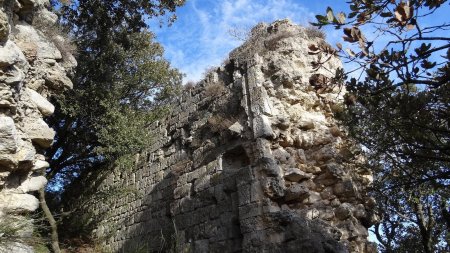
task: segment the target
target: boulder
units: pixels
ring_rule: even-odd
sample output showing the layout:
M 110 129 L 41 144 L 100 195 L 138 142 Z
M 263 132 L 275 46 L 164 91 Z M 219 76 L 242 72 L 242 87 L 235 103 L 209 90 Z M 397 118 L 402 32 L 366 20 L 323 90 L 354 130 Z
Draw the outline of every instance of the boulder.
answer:
M 253 121 L 253 126 L 254 130 L 253 131 L 255 136 L 253 137 L 257 138 L 261 138 L 260 137 L 269 139 L 273 137 L 273 130 L 272 130 L 270 121 L 267 116 L 263 115 L 258 115 Z
M 10 87 L 1 83 L 0 84 L 0 108 L 6 108 L 15 107 L 15 100 L 14 100 L 12 91 Z
M 15 126 L 14 121 L 12 118 L 5 116 L 0 116 L 0 155 L 3 154 L 11 154 L 15 153 L 18 147 L 18 143 L 17 132 Z
M 310 193 L 308 188 L 303 185 L 297 184 L 295 184 L 290 187 L 286 189 L 284 200 L 289 202 L 292 201 L 300 202 L 308 197 Z
M 41 95 L 32 89 L 26 88 L 26 92 L 30 98 L 30 99 L 36 106 L 43 115 L 44 116 L 48 116 L 52 115 L 55 109 L 55 107 L 46 99 Z
M 296 182 L 300 181 L 304 179 L 308 179 L 312 177 L 313 175 L 309 173 L 306 173 L 297 168 L 289 168 L 285 171 L 284 178 L 289 181 Z
M 37 118 L 39 119 L 26 119 L 24 125 L 23 130 L 26 134 L 33 142 L 40 146 L 44 148 L 46 148 L 50 147 L 52 142 L 55 135 L 55 134 L 54 130 L 49 127 L 41 118 Z
M 42 188 L 47 184 L 47 179 L 43 176 L 38 176 L 36 177 L 32 177 L 25 180 L 18 188 L 18 190 L 23 192 L 24 193 L 30 192 L 37 191 Z
M 39 201 L 35 196 L 28 194 L 13 193 L 5 192 L 1 192 L 0 197 L 0 209 L 2 209 L 7 213 L 15 213 L 32 212 L 36 210 L 39 206 Z
M 35 160 L 34 165 L 32 169 L 33 171 L 37 171 L 45 169 L 49 167 L 49 163 L 45 161 L 41 160 Z
M 25 57 L 24 55 L 18 46 L 13 42 L 9 40 L 5 43 L 4 47 L 0 45 L 0 68 L 4 68 L 15 64 L 24 64 L 27 62 Z

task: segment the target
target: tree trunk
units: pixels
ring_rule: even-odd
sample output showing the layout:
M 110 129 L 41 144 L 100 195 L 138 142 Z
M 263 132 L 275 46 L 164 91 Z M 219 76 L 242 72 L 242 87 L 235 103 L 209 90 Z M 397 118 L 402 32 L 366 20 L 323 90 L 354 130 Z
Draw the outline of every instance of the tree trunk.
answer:
M 427 253 L 431 253 L 433 252 L 433 248 L 431 232 L 432 227 L 428 226 L 427 227 L 426 217 L 425 217 L 422 204 L 419 202 L 415 203 L 414 202 L 414 206 L 417 219 L 419 228 L 422 238 L 422 244 L 424 248 L 424 252 Z M 429 226 L 432 223 L 433 215 L 432 213 L 429 213 L 428 222 Z
M 45 197 L 45 188 L 43 188 L 39 190 L 39 195 L 41 207 L 50 225 L 51 231 L 51 242 L 52 248 L 54 253 L 61 253 L 61 251 L 59 247 L 59 241 L 58 237 L 57 224 L 46 202 Z

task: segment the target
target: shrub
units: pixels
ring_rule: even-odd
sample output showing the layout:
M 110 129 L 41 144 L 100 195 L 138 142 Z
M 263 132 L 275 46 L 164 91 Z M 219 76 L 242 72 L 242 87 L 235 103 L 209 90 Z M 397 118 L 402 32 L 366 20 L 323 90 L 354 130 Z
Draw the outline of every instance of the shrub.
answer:
M 275 34 L 271 35 L 264 41 L 264 45 L 267 49 L 272 50 L 276 49 L 278 42 L 286 38 L 293 37 L 295 34 L 291 31 L 282 31 L 284 32 L 279 32 Z
M 192 81 L 188 81 L 184 86 L 184 90 L 191 90 L 195 88 L 196 84 L 196 83 Z
M 224 86 L 220 84 L 212 84 L 205 87 L 205 95 L 208 97 L 217 97 L 225 93 L 226 89 L 225 86 Z
M 227 129 L 236 122 L 237 119 L 233 117 L 221 115 L 214 115 L 207 120 L 207 121 L 212 132 L 220 132 Z
M 310 27 L 305 27 L 304 31 L 309 39 L 318 38 L 326 40 L 326 35 L 323 30 L 319 29 L 318 28 L 313 26 L 308 26 Z

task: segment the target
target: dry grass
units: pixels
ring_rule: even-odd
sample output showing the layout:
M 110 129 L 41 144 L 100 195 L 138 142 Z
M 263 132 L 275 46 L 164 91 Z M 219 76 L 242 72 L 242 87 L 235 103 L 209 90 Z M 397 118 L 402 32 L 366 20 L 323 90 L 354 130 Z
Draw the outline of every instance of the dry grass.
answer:
M 219 84 L 212 84 L 205 87 L 205 95 L 208 97 L 217 97 L 223 95 L 226 91 L 227 90 L 223 85 Z
M 239 41 L 245 42 L 251 35 L 251 29 L 247 27 L 245 28 L 243 28 L 234 26 L 229 29 L 228 30 L 227 32 L 229 36 Z
M 325 40 L 326 39 L 326 35 L 323 30 L 316 28 L 318 27 L 311 26 L 305 27 L 305 30 L 304 30 L 309 39 L 318 38 Z
M 272 50 L 276 49 L 278 45 L 278 43 L 284 39 L 289 38 L 295 36 L 295 35 L 293 32 L 289 31 L 282 31 L 269 36 L 264 42 L 264 45 L 267 49 Z
M 226 117 L 222 115 L 214 115 L 207 120 L 207 121 L 210 128 L 212 132 L 219 132 L 223 131 L 227 129 L 236 122 L 236 119 L 233 117 Z

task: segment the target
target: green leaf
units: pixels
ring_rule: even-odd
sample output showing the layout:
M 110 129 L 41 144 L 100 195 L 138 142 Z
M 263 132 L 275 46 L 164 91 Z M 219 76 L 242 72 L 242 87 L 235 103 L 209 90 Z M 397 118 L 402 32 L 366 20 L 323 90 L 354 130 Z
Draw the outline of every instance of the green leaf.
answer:
M 384 12 L 379 15 L 382 17 L 391 17 L 394 15 L 390 12 Z
M 330 8 L 332 7 L 327 7 L 327 12 L 326 10 L 327 14 L 327 18 L 329 22 L 333 22 L 335 19 L 333 12 L 334 11 Z
M 427 69 L 431 69 L 435 67 L 437 63 L 435 62 L 431 62 L 427 60 L 423 60 L 421 63 L 421 67 Z
M 325 16 L 319 15 L 314 16 L 316 17 L 316 18 L 319 22 L 320 23 L 324 22 L 322 21 L 327 21 L 327 18 Z
M 353 12 L 349 14 L 348 18 L 355 18 L 353 17 L 357 16 L 358 13 L 357 12 Z

